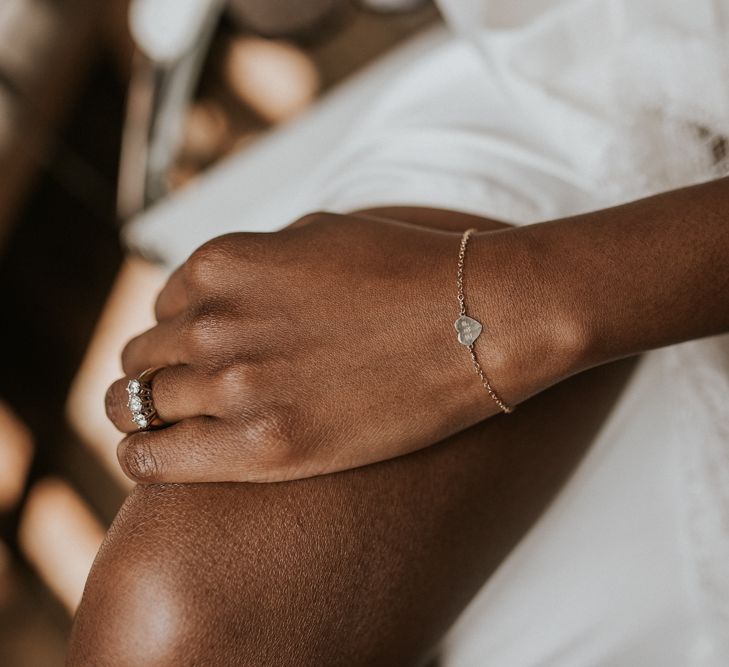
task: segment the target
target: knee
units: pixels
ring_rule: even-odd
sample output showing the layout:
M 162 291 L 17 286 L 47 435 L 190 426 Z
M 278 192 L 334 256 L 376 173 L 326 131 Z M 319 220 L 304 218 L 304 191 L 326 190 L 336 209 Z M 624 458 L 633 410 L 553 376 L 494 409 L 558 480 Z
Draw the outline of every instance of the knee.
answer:
M 103 667 L 158 667 L 202 664 L 199 659 L 215 656 L 215 648 L 211 644 L 211 630 L 221 621 L 231 629 L 231 617 L 238 613 L 234 607 L 218 604 L 212 609 L 210 592 L 200 574 L 206 567 L 195 552 L 194 541 L 175 517 L 180 515 L 159 506 L 167 503 L 148 486 L 130 498 L 108 535 L 89 576 L 82 601 L 75 619 L 67 656 L 67 665 Z M 217 664 L 232 664 L 222 653 Z M 167 516 L 155 515 L 155 508 Z
M 146 665 L 164 666 L 186 664 L 183 652 L 195 630 L 189 624 L 195 616 L 189 607 L 190 601 L 180 572 L 173 560 L 166 562 L 153 553 L 140 550 L 133 539 L 118 540 L 112 535 L 102 549 L 88 579 L 83 599 L 75 619 L 67 657 L 67 665 L 129 666 L 142 667 Z

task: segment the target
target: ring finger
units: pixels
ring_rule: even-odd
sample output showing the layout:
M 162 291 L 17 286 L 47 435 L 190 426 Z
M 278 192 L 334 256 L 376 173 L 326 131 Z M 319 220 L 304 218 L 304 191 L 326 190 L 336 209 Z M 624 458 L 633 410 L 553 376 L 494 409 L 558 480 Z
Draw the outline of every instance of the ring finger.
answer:
M 211 411 L 207 400 L 211 395 L 209 388 L 210 380 L 208 375 L 189 365 L 177 365 L 159 369 L 150 381 L 152 400 L 158 419 L 165 424 L 175 423 L 188 418 L 209 415 Z M 127 386 L 130 378 L 123 378 L 114 382 L 108 389 L 105 400 L 107 416 L 120 432 L 129 433 L 138 430 L 138 426 L 132 420 L 132 413 L 128 405 L 128 397 Z

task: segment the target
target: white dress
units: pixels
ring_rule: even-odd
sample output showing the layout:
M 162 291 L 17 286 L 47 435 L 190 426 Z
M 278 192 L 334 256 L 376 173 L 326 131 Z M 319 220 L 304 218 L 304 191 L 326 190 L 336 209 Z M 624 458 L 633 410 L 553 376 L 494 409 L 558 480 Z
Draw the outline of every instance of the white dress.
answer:
M 314 209 L 345 211 L 386 204 L 429 205 L 477 213 L 522 224 L 590 210 L 729 173 L 729 131 L 729 0 L 440 0 L 454 36 L 429 36 L 388 71 L 388 83 L 348 109 L 344 123 L 325 101 L 320 121 L 309 119 L 208 177 L 205 182 L 129 226 L 127 239 L 176 265 L 200 242 L 226 231 L 275 229 Z M 729 657 L 729 337 L 722 336 L 648 353 L 644 358 L 587 455 L 548 510 L 479 593 L 443 642 L 441 662 L 445 667 L 728 666 Z M 331 142 L 323 147 L 305 137 L 308 131 L 327 132 Z

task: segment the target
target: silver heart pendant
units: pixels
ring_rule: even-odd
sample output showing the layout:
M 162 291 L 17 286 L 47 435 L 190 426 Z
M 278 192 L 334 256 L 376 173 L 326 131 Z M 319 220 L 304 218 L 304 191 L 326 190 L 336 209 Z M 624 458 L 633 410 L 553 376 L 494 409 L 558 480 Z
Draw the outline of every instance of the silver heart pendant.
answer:
M 458 334 L 458 342 L 465 346 L 469 346 L 473 344 L 482 332 L 482 324 L 474 319 L 465 315 L 462 315 L 455 321 L 454 326 Z

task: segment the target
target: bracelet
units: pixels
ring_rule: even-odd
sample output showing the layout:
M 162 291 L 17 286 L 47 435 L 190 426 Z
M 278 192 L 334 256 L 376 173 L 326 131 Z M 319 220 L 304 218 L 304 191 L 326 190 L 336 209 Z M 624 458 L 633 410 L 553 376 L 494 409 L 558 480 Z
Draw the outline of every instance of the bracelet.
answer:
M 454 324 L 457 334 L 458 342 L 468 348 L 473 365 L 477 372 L 483 386 L 493 400 L 504 413 L 509 414 L 515 409 L 507 405 L 499 396 L 490 383 L 477 358 L 474 344 L 484 328 L 482 324 L 466 314 L 465 298 L 464 294 L 463 279 L 466 249 L 471 234 L 477 230 L 472 228 L 465 231 L 461 239 L 460 248 L 458 258 L 457 281 L 459 309 L 460 314 Z

